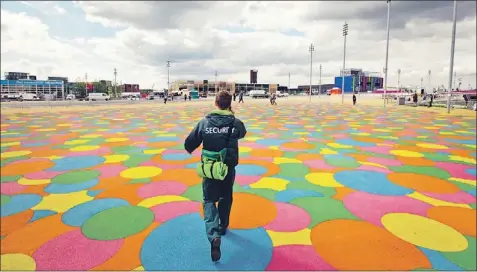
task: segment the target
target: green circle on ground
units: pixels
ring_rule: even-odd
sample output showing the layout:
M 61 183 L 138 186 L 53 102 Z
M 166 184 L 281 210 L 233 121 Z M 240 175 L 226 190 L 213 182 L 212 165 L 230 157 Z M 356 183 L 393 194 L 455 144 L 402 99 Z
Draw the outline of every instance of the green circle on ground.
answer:
M 61 184 L 71 184 L 80 183 L 94 179 L 98 178 L 100 176 L 100 172 L 95 170 L 80 170 L 78 171 L 72 171 L 55 176 L 51 181 L 52 183 Z
M 1 194 L 0 197 L 0 205 L 3 205 L 9 202 L 11 198 L 11 197 L 7 195 Z
M 150 209 L 137 206 L 122 206 L 105 210 L 89 218 L 82 226 L 82 232 L 87 238 L 98 240 L 112 240 L 124 238 L 140 232 L 147 228 L 154 220 L 154 214 Z

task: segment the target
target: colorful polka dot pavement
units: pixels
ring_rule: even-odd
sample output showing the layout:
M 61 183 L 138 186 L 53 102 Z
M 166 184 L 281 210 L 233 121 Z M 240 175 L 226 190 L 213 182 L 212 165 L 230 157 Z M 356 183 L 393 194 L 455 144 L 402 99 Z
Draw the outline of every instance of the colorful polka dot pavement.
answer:
M 1 270 L 414 270 L 476 270 L 476 118 L 419 112 L 412 109 L 365 107 L 343 107 L 336 105 L 233 105 L 238 117 L 242 119 L 249 132 L 240 143 L 240 163 L 237 167 L 234 198 L 229 231 L 222 241 L 222 260 L 212 264 L 203 220 L 201 180 L 194 171 L 200 156 L 200 149 L 190 155 L 183 150 L 183 142 L 189 131 L 213 106 L 185 104 L 154 108 L 114 109 L 81 112 L 31 113 L 1 115 Z

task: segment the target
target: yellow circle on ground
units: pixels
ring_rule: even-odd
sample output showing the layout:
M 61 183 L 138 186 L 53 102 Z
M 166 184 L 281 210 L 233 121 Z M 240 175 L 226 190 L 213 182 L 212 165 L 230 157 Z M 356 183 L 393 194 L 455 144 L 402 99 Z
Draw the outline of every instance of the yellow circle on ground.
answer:
M 448 252 L 456 252 L 465 250 L 468 246 L 468 241 L 464 236 L 453 228 L 434 220 L 417 215 L 404 213 L 390 213 L 385 215 L 380 219 L 385 228 L 396 236 L 412 244 L 437 251 Z
M 337 182 L 334 178 L 334 174 L 332 173 L 310 173 L 305 176 L 306 180 L 313 184 L 325 187 L 343 187 L 343 185 Z
M 240 146 L 242 147 L 239 147 L 239 152 L 242 153 L 251 152 L 252 150 L 252 148 L 244 146 Z
M 284 179 L 278 178 L 269 177 L 266 177 L 262 178 L 258 181 L 249 185 L 251 188 L 260 189 L 269 189 L 277 191 L 281 191 L 285 190 L 289 181 Z
M 23 151 L 16 151 L 4 152 L 0 154 L 1 159 L 11 158 L 18 157 L 30 154 L 31 152 L 32 151 L 25 150 Z
M 110 138 L 106 139 L 106 142 L 121 142 L 129 140 L 128 138 Z
M 82 146 L 77 146 L 69 149 L 70 151 L 79 152 L 86 151 L 90 151 L 95 150 L 100 148 L 100 146 L 94 145 L 80 145 Z
M 418 143 L 417 146 L 419 147 L 433 149 L 448 149 L 448 147 L 443 145 L 434 144 L 430 143 Z
M 86 135 L 80 136 L 80 138 L 97 138 L 103 136 L 99 134 L 90 134 Z M 85 129 L 80 130 L 82 131 Z
M 347 145 L 336 143 L 327 143 L 327 145 L 333 148 L 344 149 L 348 149 L 353 147 L 349 145 Z
M 27 270 L 34 271 L 36 268 L 36 263 L 33 258 L 29 256 L 24 254 L 15 253 L 13 254 L 5 254 L 0 256 L 0 270 L 3 271 L 18 271 Z
M 424 155 L 420 153 L 412 151 L 404 150 L 391 150 L 390 153 L 397 156 L 406 157 L 413 157 L 415 158 L 420 157 L 424 157 Z
M 114 163 L 121 162 L 125 161 L 129 159 L 129 156 L 127 155 L 106 155 L 108 156 L 104 156 L 105 160 L 104 163 Z
M 5 142 L 0 144 L 1 147 L 5 147 L 14 146 L 20 145 L 21 143 L 17 141 L 18 142 Z
M 71 145 L 84 144 L 90 141 L 91 140 L 70 140 L 72 141 L 67 141 L 63 144 L 67 145 Z
M 158 175 L 162 173 L 162 169 L 157 167 L 151 166 L 142 166 L 138 167 L 135 167 L 127 169 L 121 172 L 120 175 L 121 177 L 131 179 L 140 179 L 153 177 Z

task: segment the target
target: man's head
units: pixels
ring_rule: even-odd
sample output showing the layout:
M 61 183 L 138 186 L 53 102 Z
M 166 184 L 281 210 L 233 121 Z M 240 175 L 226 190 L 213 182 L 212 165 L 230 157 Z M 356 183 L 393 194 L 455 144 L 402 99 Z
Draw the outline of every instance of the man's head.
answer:
M 217 93 L 215 101 L 215 104 L 219 109 L 224 110 L 231 109 L 232 96 L 231 95 L 229 92 L 222 90 Z

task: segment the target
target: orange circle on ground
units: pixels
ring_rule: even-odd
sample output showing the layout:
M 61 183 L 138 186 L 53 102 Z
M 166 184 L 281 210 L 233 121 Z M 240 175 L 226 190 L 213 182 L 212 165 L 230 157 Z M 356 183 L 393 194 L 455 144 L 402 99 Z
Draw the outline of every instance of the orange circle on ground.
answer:
M 391 173 L 386 176 L 390 181 L 401 186 L 413 189 L 413 190 L 421 192 L 438 193 L 456 193 L 460 190 L 458 186 L 447 181 L 435 177 L 424 175 L 412 173 Z
M 162 180 L 171 181 L 175 181 L 180 182 L 188 186 L 192 186 L 201 183 L 202 179 L 198 175 L 195 169 L 186 169 L 180 168 L 178 169 L 167 169 L 162 171 L 161 175 L 156 176 L 151 178 L 152 181 L 164 181 Z
M 269 149 L 259 149 L 253 148 L 250 154 L 250 156 L 255 157 L 281 157 L 283 154 L 283 152 L 279 150 Z
M 69 150 L 65 149 L 57 149 L 53 148 L 50 146 L 43 146 L 35 149 L 31 149 L 32 152 L 29 156 L 33 158 L 44 158 L 54 156 L 62 156 L 70 152 Z
M 155 142 L 153 143 L 148 143 L 147 146 L 149 148 L 166 148 L 176 146 L 180 144 L 181 143 L 175 142 Z
M 39 172 L 54 166 L 53 162 L 47 159 L 29 159 L 31 160 L 20 161 L 16 161 L 8 164 L 4 166 L 2 166 L 1 173 L 2 176 L 7 176 L 24 175 L 30 173 Z
M 323 155 L 314 153 L 302 153 L 297 155 L 296 154 L 296 159 L 301 160 L 299 161 L 316 160 L 323 160 Z
M 415 246 L 398 238 L 383 228 L 374 225 L 368 222 L 344 219 L 338 219 L 327 221 L 317 225 L 313 228 L 310 235 L 312 244 L 316 252 L 327 262 L 338 270 L 409 270 L 417 268 L 431 268 L 431 264 L 425 255 Z
M 292 149 L 299 150 L 305 150 L 314 149 L 315 147 L 314 145 L 304 142 L 289 142 L 281 145 L 282 148 Z
M 397 156 L 397 159 L 405 165 L 420 166 L 434 166 L 435 164 L 435 162 L 425 158 L 419 157 L 409 157 Z
M 473 209 L 459 207 L 443 206 L 430 207 L 427 211 L 427 215 L 432 219 L 442 223 L 449 226 L 453 228 L 462 234 L 471 236 L 476 237 L 477 233 L 477 211 Z
M 252 194 L 244 193 L 233 193 L 233 204 L 230 216 L 230 223 L 229 227 L 233 229 L 251 229 L 261 227 L 273 221 L 277 215 L 277 209 L 273 202 L 263 197 Z M 200 214 L 203 218 L 203 208 L 201 204 L 200 209 Z
M 354 137 L 353 135 L 352 139 L 359 142 L 368 143 L 382 143 L 386 140 L 378 138 L 362 137 Z
M 29 209 L 22 212 L 4 217 L 0 217 L 0 235 L 4 236 L 11 232 L 19 229 L 25 226 L 33 216 L 33 210 Z

